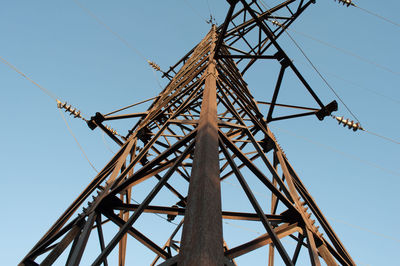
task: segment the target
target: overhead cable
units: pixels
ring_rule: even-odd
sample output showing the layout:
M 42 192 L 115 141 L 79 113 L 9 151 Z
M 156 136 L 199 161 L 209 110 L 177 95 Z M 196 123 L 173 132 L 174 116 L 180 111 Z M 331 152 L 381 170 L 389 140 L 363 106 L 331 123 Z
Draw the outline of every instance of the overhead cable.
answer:
M 389 23 L 395 26 L 400 27 L 400 24 L 393 21 L 385 17 L 373 12 L 361 7 L 357 5 L 353 5 L 357 8 L 371 15 L 376 17 Z
M 144 60 L 152 67 L 154 66 L 152 65 L 158 65 L 146 58 L 142 52 L 141 52 L 129 43 L 129 42 L 116 32 L 98 17 L 92 12 L 87 8 L 82 5 L 78 0 L 73 0 L 76 5 L 80 8 L 87 14 L 94 19 L 101 25 L 106 29 L 124 44 L 125 44 L 125 46 L 138 55 Z M 160 87 L 161 89 L 162 87 L 153 69 L 152 68 L 152 72 L 154 76 L 154 78 Z M 161 69 L 158 70 L 164 73 Z
M 291 28 L 286 28 L 284 29 L 301 35 L 307 38 L 326 46 L 334 49 L 351 56 L 357 59 L 365 62 L 369 64 L 373 65 L 386 71 L 396 75 L 400 75 L 400 72 L 394 70 L 389 67 L 376 62 L 364 57 L 357 54 L 353 52 L 334 45 L 325 41 L 319 39 L 305 33 L 295 30 Z M 277 24 L 276 21 L 271 21 L 271 22 L 283 28 L 284 26 L 279 23 Z
M 6 65 L 18 73 L 26 79 L 32 83 L 48 96 L 54 100 L 55 101 L 57 101 L 57 97 L 50 91 L 40 85 L 33 80 L 6 60 L 2 57 L 0 57 L 0 61 L 1 61 Z
M 82 153 L 85 158 L 95 172 L 98 173 L 98 171 L 94 166 L 88 157 L 83 148 L 80 144 L 78 140 L 74 134 L 67 121 L 63 113 L 60 108 L 59 111 L 59 112 L 64 121 L 67 128 L 69 132 L 74 139 L 75 141 Z
M 336 148 L 330 146 L 316 141 L 300 135 L 289 130 L 278 127 L 274 126 L 276 125 L 271 125 L 270 127 L 285 133 L 293 136 L 297 138 L 302 139 L 317 146 L 319 146 L 323 148 L 347 157 L 360 162 L 385 172 L 396 176 L 400 176 L 400 172 L 395 171 L 391 169 L 386 168 L 379 165 L 363 159 L 351 154 L 341 151 Z
M 188 0 L 184 0 L 184 1 L 191 10 L 200 18 L 206 23 L 209 24 L 209 23 L 206 18 L 205 20 L 204 17 L 200 15 L 198 11 L 190 4 Z
M 312 67 L 323 81 L 327 86 L 335 95 L 339 100 L 345 107 L 354 118 L 355 119 L 360 123 L 359 119 L 357 117 L 350 109 L 345 103 L 334 89 L 329 83 L 326 79 L 312 62 L 308 56 L 306 55 L 304 51 L 300 46 L 292 37 L 288 31 L 287 32 L 286 27 L 282 27 L 282 28 L 295 45 L 300 51 Z M 267 4 L 265 4 L 263 0 L 260 0 L 260 2 L 264 7 L 266 9 L 270 9 Z M 275 19 L 277 19 L 274 15 L 270 13 L 271 16 Z

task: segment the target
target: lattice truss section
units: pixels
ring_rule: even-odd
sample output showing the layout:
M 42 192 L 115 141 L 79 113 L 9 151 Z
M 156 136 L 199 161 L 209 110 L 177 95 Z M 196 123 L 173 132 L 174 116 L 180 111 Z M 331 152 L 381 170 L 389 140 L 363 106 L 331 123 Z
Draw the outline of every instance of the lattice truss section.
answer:
M 273 1 L 259 0 L 255 1 L 235 0 L 228 1 L 230 6 L 223 24 L 218 27 L 219 39 L 217 45 L 217 56 L 232 58 L 238 66 L 239 70 L 243 75 L 258 59 L 265 59 L 282 60 L 286 55 L 277 41 L 288 27 L 312 4 L 316 2 L 313 0 L 306 1 L 302 0 Z M 167 71 L 166 75 L 172 76 L 176 73 L 175 69 L 180 68 L 194 50 L 194 48 L 179 61 Z M 219 47 L 223 47 L 228 49 L 229 53 L 219 53 Z
M 235 259 L 261 247 L 269 246 L 269 260 L 277 259 L 293 266 L 300 258 L 316 266 L 322 258 L 328 265 L 354 265 L 353 261 L 290 164 L 267 124 L 230 54 L 230 44 L 219 47 L 221 56 L 215 57 L 215 50 L 218 42 L 217 29 L 213 28 L 185 61 L 182 67 L 145 113 L 140 114 L 105 116 L 98 114 L 88 123 L 93 127 L 103 127 L 101 121 L 141 117 L 125 137 L 113 136 L 121 148 L 22 261 L 21 265 L 51 265 L 56 261 L 68 265 L 86 264 L 101 265 L 114 264 L 117 258 L 119 265 L 124 265 L 128 256 L 141 256 L 134 251 L 144 247 L 154 254 L 154 260 L 147 263 L 153 265 L 165 262 L 167 266 L 176 264 L 181 248 L 181 238 L 188 198 L 188 191 L 196 151 L 202 143 L 196 142 L 202 109 L 205 104 L 204 92 L 211 78 L 216 83 L 217 129 L 219 177 L 222 189 L 222 206 L 221 221 L 239 220 L 248 222 L 249 226 L 258 225 L 265 231 L 261 236 L 247 239 L 238 244 L 227 235 L 224 239 L 224 265 L 236 265 Z M 155 218 L 154 213 L 166 216 L 168 220 L 177 223 L 175 230 L 161 233 L 144 226 L 149 220 L 165 221 Z M 228 201 L 236 195 L 225 195 L 225 181 L 235 182 L 248 207 L 245 212 Z M 240 30 L 231 33 L 231 42 L 240 37 Z M 266 41 L 257 51 L 267 46 Z

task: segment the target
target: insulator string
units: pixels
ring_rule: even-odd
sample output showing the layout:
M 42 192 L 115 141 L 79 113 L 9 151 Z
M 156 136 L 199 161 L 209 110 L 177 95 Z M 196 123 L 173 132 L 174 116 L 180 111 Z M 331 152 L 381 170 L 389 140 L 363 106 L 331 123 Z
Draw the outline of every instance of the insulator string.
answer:
M 52 92 L 47 89 L 43 87 L 18 69 L 13 65 L 4 59 L 5 58 L 0 57 L 0 60 L 9 67 L 15 71 L 23 77 L 29 81 L 37 87 L 49 97 L 52 99 L 57 102 L 57 106 L 59 106 L 59 111 L 61 116 L 64 121 L 67 128 L 69 132 L 72 136 L 77 144 L 83 155 L 93 169 L 98 173 L 97 169 L 94 166 L 89 159 L 85 152 L 83 148 L 74 134 L 67 121 L 61 109 L 64 109 L 72 115 L 73 115 L 82 119 L 85 120 L 81 115 L 81 112 L 76 110 L 75 108 L 72 108 L 65 103 L 63 104 Z
M 354 123 L 354 121 L 350 121 L 349 119 L 344 119 L 344 117 L 339 117 L 332 115 L 332 117 L 338 121 L 339 125 L 341 124 L 345 127 L 347 126 L 348 128 L 353 130 L 354 131 L 360 130 L 364 130 L 359 123 Z
M 350 119 L 344 119 L 344 117 L 339 117 L 332 115 L 331 116 L 339 122 L 339 126 L 341 124 L 345 127 L 347 126 L 348 128 L 353 130 L 354 131 L 360 130 L 365 132 L 376 136 L 394 143 L 396 144 L 400 144 L 400 142 L 397 141 L 388 137 L 375 133 L 365 129 L 358 123 L 353 123 L 355 122 L 348 120 Z
M 57 99 L 57 107 L 60 109 L 65 109 L 65 112 L 69 113 L 71 115 L 75 117 L 73 118 L 79 118 L 87 122 L 87 120 L 81 115 L 81 111 L 76 109 L 77 108 L 72 107 L 72 105 L 68 105 L 67 102 L 62 103 L 62 102 Z
M 335 0 L 335 2 L 338 1 L 339 5 L 340 3 L 347 6 L 348 8 L 351 4 L 351 6 L 355 6 L 354 2 L 353 4 L 352 1 L 353 0 Z

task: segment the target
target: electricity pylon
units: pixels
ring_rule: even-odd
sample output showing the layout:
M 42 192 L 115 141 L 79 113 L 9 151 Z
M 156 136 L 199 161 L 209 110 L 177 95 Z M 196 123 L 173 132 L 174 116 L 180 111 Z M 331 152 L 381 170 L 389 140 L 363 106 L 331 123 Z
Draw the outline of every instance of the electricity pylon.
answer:
M 219 28 L 214 26 L 201 42 L 165 74 L 171 80 L 145 113 L 106 115 L 98 113 L 88 122 L 90 128 L 101 128 L 120 145 L 120 149 L 22 261 L 20 265 L 51 265 L 57 261 L 67 265 L 77 265 L 81 263 L 91 239 L 96 238 L 97 251 L 91 261 L 92 265 L 114 264 L 107 259 L 112 252 L 118 253 L 118 265 L 125 265 L 126 255 L 132 251 L 126 242 L 130 236 L 156 254 L 152 265 L 236 265 L 235 258 L 268 245 L 269 265 L 273 265 L 278 256 L 287 265 L 295 265 L 301 253 L 313 265 L 320 265 L 321 258 L 329 265 L 356 265 L 335 233 L 289 162 L 268 126 L 271 121 L 315 114 L 320 120 L 337 109 L 336 101 L 324 106 L 276 41 L 277 37 L 265 24 L 263 14 L 270 16 L 275 10 L 257 14 L 246 1 L 242 1 L 243 9 L 233 15 L 237 1 L 230 1 L 231 6 L 224 24 Z M 268 114 L 264 117 L 243 78 L 235 60 L 249 59 L 244 69 L 248 69 L 248 65 L 259 59 L 276 59 L 281 67 Z M 273 117 L 274 107 L 281 106 L 276 101 L 284 74 L 287 68 L 293 70 L 320 108 L 289 107 L 309 110 L 305 113 L 277 117 Z M 262 225 L 265 231 L 263 235 L 234 246 L 224 240 L 222 219 L 251 221 Z M 166 214 L 170 221 L 182 217 L 171 235 L 160 244 L 155 233 L 139 231 L 137 224 L 146 213 Z M 227 179 L 236 179 L 253 212 L 232 211 L 223 209 L 221 182 Z M 240 51 L 226 42 L 232 38 L 242 39 L 251 29 L 246 27 L 256 28 L 265 34 L 265 39 L 260 38 L 259 49 L 233 56 L 230 50 Z M 103 121 L 134 118 L 140 119 L 126 136 L 122 137 L 103 125 Z M 132 202 L 134 190 L 151 181 L 151 187 L 140 202 Z M 233 29 L 229 29 L 229 23 L 247 11 L 251 18 Z M 272 55 L 263 55 L 262 47 L 266 44 L 275 46 L 276 52 Z M 266 194 L 261 200 L 253 191 L 254 184 Z M 300 1 L 298 11 L 310 2 Z M 104 232 L 106 227 L 114 226 L 114 232 Z M 287 1 L 284 7 L 296 1 Z M 180 71 L 174 71 L 181 64 Z M 288 245 L 295 247 L 289 250 Z

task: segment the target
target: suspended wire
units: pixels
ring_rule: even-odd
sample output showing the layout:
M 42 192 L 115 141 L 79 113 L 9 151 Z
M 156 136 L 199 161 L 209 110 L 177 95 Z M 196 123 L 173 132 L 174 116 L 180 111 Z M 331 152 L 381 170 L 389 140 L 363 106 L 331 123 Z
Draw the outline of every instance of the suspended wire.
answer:
M 353 52 L 334 45 L 325 41 L 319 39 L 307 34 L 291 28 L 285 28 L 285 30 L 290 31 L 303 36 L 314 41 L 326 46 L 334 49 L 351 56 L 355 58 L 375 66 L 393 74 L 398 75 L 400 75 L 400 72 L 398 72 L 392 69 L 391 68 L 381 64 L 359 55 Z M 328 74 L 336 77 L 337 78 L 352 84 L 370 91 L 378 95 L 386 98 L 397 103 L 400 103 L 400 101 L 395 99 L 392 97 L 387 96 L 375 91 L 364 87 L 348 80 L 342 78 L 336 75 L 331 73 L 326 73 Z M 280 24 L 275 21 L 271 22 L 281 27 L 285 27 L 286 26 Z
M 73 0 L 76 5 L 80 8 L 87 14 L 94 19 L 101 25 L 116 37 L 122 42 L 131 50 L 138 55 L 143 59 L 147 61 L 146 57 L 140 51 L 134 47 L 120 35 L 111 28 L 98 17 L 88 9 L 81 4 L 78 0 Z
M 341 80 L 348 83 L 365 90 L 370 91 L 370 92 L 387 99 L 388 100 L 392 101 L 395 103 L 400 104 L 400 100 L 396 99 L 391 96 L 388 96 L 376 91 L 369 88 L 363 86 L 354 82 L 337 75 L 332 73 L 328 72 L 325 71 L 325 73 L 334 77 L 337 79 Z
M 291 28 L 287 28 L 286 29 L 284 25 L 278 25 L 280 26 L 286 30 L 289 31 L 296 33 L 314 41 L 326 46 L 334 49 L 351 56 L 357 59 L 365 62 L 375 66 L 393 74 L 398 75 L 400 75 L 400 72 L 398 72 L 388 67 L 371 60 L 361 56 L 351 51 L 336 46 L 332 44 L 314 37 L 305 33 L 295 30 Z
M 357 122 L 361 124 L 360 120 L 357 117 L 345 103 L 338 94 L 328 82 L 325 78 L 316 67 L 305 53 L 303 49 L 300 46 L 288 32 L 286 27 L 282 27 L 282 28 L 295 45 L 300 51 L 301 52 L 308 62 L 317 73 L 324 82 L 336 96 L 349 112 L 354 118 Z M 396 144 L 400 144 L 399 142 L 387 137 L 378 134 L 367 130 L 363 129 L 363 131 L 376 136 L 387 140 Z M 386 67 L 380 65 L 374 62 L 367 60 L 367 61 L 376 65 L 391 72 L 396 74 L 400 74 L 400 73 L 392 71 L 392 70 Z M 334 48 L 336 48 L 344 52 L 353 54 L 352 53 L 334 46 L 333 46 L 319 40 L 317 40 L 328 45 Z M 263 0 L 260 0 L 262 5 L 265 7 L 263 8 L 269 9 L 264 5 Z M 352 55 L 358 58 L 363 59 L 363 58 L 354 54 Z M 270 15 L 276 19 L 271 13 Z M 318 39 L 313 38 L 316 40 Z
M 74 134 L 67 121 L 61 109 L 58 109 L 59 112 L 64 121 L 67 128 L 69 132 L 74 139 L 79 148 L 87 161 L 96 173 L 98 173 L 98 171 L 91 162 L 85 152 L 83 148 L 80 144 L 78 140 Z
M 295 45 L 300 51 L 306 59 L 308 62 L 328 87 L 335 95 L 339 100 L 345 107 L 354 118 L 357 122 L 361 123 L 357 117 L 344 102 L 338 94 L 329 83 L 326 79 L 312 62 L 308 56 L 306 55 L 304 51 L 299 45 L 292 37 L 285 27 L 282 27 L 282 28 Z M 260 0 L 261 4 L 263 5 L 265 9 L 269 9 L 267 4 L 265 4 L 263 0 Z M 274 15 L 270 13 L 271 16 L 276 19 L 276 17 Z
M 287 31 L 285 31 L 289 37 L 293 42 L 296 46 L 301 52 L 306 59 L 324 82 L 328 87 L 336 96 L 339 100 L 345 107 L 354 118 L 355 120 L 356 118 L 357 122 L 361 123 L 358 118 L 350 109 L 345 103 L 334 89 L 328 82 L 326 79 L 312 62 L 302 49 L 298 44 L 291 36 Z
M 365 132 L 378 137 L 394 143 L 396 144 L 400 144 L 400 142 L 385 136 L 377 134 L 377 133 L 372 132 L 368 130 L 363 129 L 364 132 L 365 130 Z
M 208 6 L 208 10 L 210 15 L 210 18 L 208 22 L 206 23 L 211 24 L 216 24 L 214 15 L 213 14 L 211 10 L 211 9 L 210 5 L 209 0 L 206 0 L 207 6 Z
M 105 135 L 104 131 L 102 131 L 102 139 L 104 144 L 109 151 L 114 155 L 115 153 L 109 146 L 106 142 Z
M 400 24 L 393 21 L 385 17 L 373 12 L 366 9 L 358 6 L 359 5 L 353 5 L 357 8 L 371 15 L 376 17 L 389 23 L 395 26 L 400 27 Z
M 289 130 L 280 128 L 275 126 L 275 125 L 270 126 L 270 127 L 278 130 L 285 133 L 306 141 L 315 145 L 334 152 L 360 162 L 362 163 L 391 174 L 396 176 L 400 176 L 400 173 L 396 171 L 389 169 L 386 168 L 371 162 L 367 161 L 356 156 L 339 150 L 330 146 L 316 141 L 300 135 Z
M 287 28 L 283 26 L 282 27 L 282 28 L 295 45 L 301 52 L 308 62 L 317 73 L 324 82 L 336 96 L 349 112 L 354 118 L 357 122 L 361 124 L 360 120 L 357 117 L 344 102 L 338 94 L 322 75 L 320 72 L 305 53 L 303 49 L 300 46 L 289 33 Z M 395 72 L 392 70 L 388 68 L 369 60 L 363 58 L 350 52 L 322 41 L 312 37 L 305 34 L 302 34 L 317 41 L 325 44 L 331 47 L 339 50 L 343 52 L 348 53 L 354 56 L 355 57 L 368 62 L 384 69 L 395 74 L 396 74 L 400 75 L 400 73 L 399 72 Z M 399 142 L 395 140 L 388 137 L 377 134 L 368 130 L 362 129 L 364 131 L 368 133 L 387 140 L 391 142 L 396 144 L 400 144 Z M 261 0 L 261 4 L 267 9 L 268 8 L 264 5 L 262 0 Z M 276 19 L 271 13 L 270 15 Z
M 138 55 L 147 62 L 151 65 L 151 61 L 144 56 L 144 54 L 130 44 L 129 42 L 116 32 L 98 17 L 92 12 L 87 8 L 82 5 L 78 0 L 73 0 L 76 5 L 80 8 L 87 14 L 94 19 L 101 25 L 106 29 L 124 44 L 125 44 L 125 46 Z M 161 89 L 162 89 L 162 86 L 157 77 L 154 70 L 152 70 L 152 71 L 154 78 Z
M 205 18 L 201 15 L 200 14 L 189 2 L 188 0 L 183 0 L 190 9 L 202 20 L 206 23 L 209 24 L 209 22 L 207 19 L 203 19 Z
M 206 1 L 210 15 L 210 17 L 214 17 L 213 16 L 210 5 L 209 0 L 206 0 Z
M 400 242 L 400 239 L 388 236 L 389 235 L 382 234 L 366 228 L 356 225 L 337 219 L 335 219 L 331 217 L 326 217 L 337 222 L 342 223 L 344 224 L 360 230 L 365 231 L 384 238 L 396 241 L 396 242 Z M 234 227 L 244 229 L 244 230 L 254 232 L 260 235 L 261 235 L 261 233 L 250 228 L 243 226 L 239 226 L 235 224 L 229 223 L 225 221 L 223 222 Z M 222 181 L 236 188 L 242 188 L 239 186 L 237 186 L 224 180 Z M 258 194 L 264 196 L 266 195 L 257 191 L 251 191 L 255 194 Z
M 57 101 L 57 97 L 51 92 L 37 83 L 21 71 L 18 69 L 13 65 L 7 61 L 2 57 L 0 57 L 0 60 L 6 65 L 15 71 L 23 77 L 32 83 L 48 96 L 55 101 Z
M 363 231 L 368 232 L 377 236 L 400 243 L 400 239 L 378 232 L 373 231 L 367 228 L 352 224 L 349 223 L 335 218 L 329 217 L 328 218 L 332 220 L 349 226 Z

